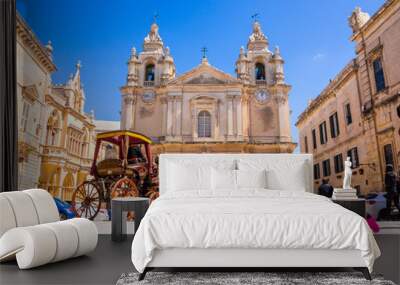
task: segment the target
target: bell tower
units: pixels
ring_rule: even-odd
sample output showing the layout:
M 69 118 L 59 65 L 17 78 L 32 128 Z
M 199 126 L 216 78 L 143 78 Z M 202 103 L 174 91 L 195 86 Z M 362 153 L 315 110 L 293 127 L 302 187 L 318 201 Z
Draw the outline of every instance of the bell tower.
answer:
M 253 23 L 252 32 L 248 39 L 247 46 L 247 51 L 241 46 L 239 56 L 236 62 L 236 68 L 237 78 L 243 83 L 245 94 L 244 99 L 245 109 L 245 113 L 249 122 L 248 137 L 250 142 L 261 143 L 291 143 L 290 120 L 290 111 L 288 103 L 288 94 L 291 87 L 285 83 L 283 66 L 284 62 L 278 47 L 272 53 L 269 49 L 269 40 L 262 30 L 261 25 L 256 19 Z
M 121 87 L 121 128 L 132 130 L 136 130 L 135 120 L 138 115 L 135 110 L 139 108 L 140 103 L 144 103 L 144 107 L 140 107 L 143 114 L 151 114 L 146 110 L 153 110 L 150 112 L 155 112 L 154 107 L 159 99 L 160 91 L 171 79 L 175 78 L 175 66 L 173 58 L 170 53 L 169 47 L 165 47 L 159 32 L 159 28 L 156 22 L 153 22 L 147 35 L 143 41 L 142 50 L 139 54 L 134 46 L 131 50 L 130 57 L 127 63 L 128 67 L 126 86 Z

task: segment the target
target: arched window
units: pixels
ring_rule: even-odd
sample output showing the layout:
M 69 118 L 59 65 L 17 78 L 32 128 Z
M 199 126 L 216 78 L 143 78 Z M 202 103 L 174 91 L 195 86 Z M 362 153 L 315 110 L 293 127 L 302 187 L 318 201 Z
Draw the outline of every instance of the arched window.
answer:
M 208 138 L 206 137 L 211 137 L 211 116 L 209 112 L 207 111 L 201 111 L 198 115 L 198 137 L 203 137 Z
M 256 80 L 265 80 L 266 76 L 265 78 L 265 68 L 264 64 L 260 63 L 256 63 L 255 68 L 255 74 Z
M 59 192 L 59 184 L 58 186 L 59 180 L 59 172 L 57 169 L 56 172 L 52 173 L 48 182 L 47 187 L 49 193 L 54 197 L 59 197 L 60 193 Z
M 154 64 L 149 64 L 146 66 L 145 73 L 145 81 L 154 81 L 155 79 L 155 68 Z
M 67 201 L 71 201 L 74 188 L 74 178 L 71 172 L 68 172 L 64 179 L 62 189 L 62 194 L 61 196 L 62 200 Z

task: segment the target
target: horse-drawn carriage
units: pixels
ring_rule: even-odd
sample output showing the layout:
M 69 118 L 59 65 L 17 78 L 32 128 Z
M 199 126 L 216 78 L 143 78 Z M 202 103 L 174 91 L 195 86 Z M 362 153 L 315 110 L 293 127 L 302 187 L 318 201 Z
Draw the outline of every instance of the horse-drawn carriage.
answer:
M 92 178 L 83 182 L 74 192 L 72 198 L 72 207 L 78 216 L 90 219 L 94 219 L 103 205 L 110 209 L 110 199 L 116 197 L 135 196 L 147 196 L 151 199 L 158 198 L 157 166 L 153 163 L 151 154 L 150 145 L 152 142 L 149 138 L 139 133 L 123 130 L 109 132 L 99 133 L 97 136 L 93 162 L 90 173 Z M 98 162 L 100 150 L 105 148 L 104 160 Z

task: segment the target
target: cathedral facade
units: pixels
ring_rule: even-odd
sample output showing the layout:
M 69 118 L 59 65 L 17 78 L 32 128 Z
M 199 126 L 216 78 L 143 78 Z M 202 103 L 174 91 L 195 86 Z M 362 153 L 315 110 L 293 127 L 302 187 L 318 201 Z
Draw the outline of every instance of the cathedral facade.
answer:
M 152 138 L 155 143 L 152 148 L 154 153 L 173 152 L 252 152 L 256 153 L 275 152 L 292 152 L 296 146 L 292 141 L 290 125 L 290 110 L 288 102 L 288 94 L 291 88 L 284 80 L 283 61 L 278 47 L 274 52 L 270 51 L 267 37 L 263 33 L 257 20 L 253 25 L 253 31 L 248 40 L 247 49 L 241 48 L 236 64 L 236 77 L 217 69 L 209 63 L 207 58 L 203 56 L 201 63 L 190 71 L 177 76 L 173 58 L 168 47 L 165 47 L 158 31 L 158 25 L 153 23 L 150 31 L 144 40 L 143 49 L 139 54 L 133 47 L 128 64 L 127 84 L 121 88 L 122 105 L 121 128 L 142 133 Z

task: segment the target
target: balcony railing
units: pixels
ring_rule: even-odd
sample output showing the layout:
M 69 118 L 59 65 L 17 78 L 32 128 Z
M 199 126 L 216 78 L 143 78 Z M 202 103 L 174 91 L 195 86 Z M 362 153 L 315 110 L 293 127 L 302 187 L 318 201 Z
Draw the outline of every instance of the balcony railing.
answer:
M 259 85 L 265 85 L 267 83 L 266 80 L 256 80 L 256 84 Z
M 65 157 L 66 153 L 65 149 L 61 147 L 57 146 L 45 145 L 47 146 L 43 146 L 43 154 L 48 156 L 57 157 Z
M 154 86 L 154 81 L 144 81 L 144 86 L 146 87 L 150 87 Z

